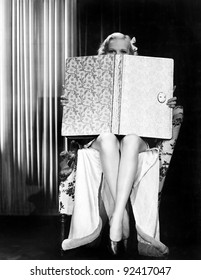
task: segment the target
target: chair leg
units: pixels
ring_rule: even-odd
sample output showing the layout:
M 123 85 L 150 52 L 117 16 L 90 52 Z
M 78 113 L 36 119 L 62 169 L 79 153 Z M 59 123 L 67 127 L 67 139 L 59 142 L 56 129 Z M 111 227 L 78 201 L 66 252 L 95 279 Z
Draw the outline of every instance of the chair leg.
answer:
M 66 223 L 67 219 L 67 215 L 65 214 L 61 214 L 60 217 L 61 226 L 60 237 L 60 245 L 66 237 L 66 225 L 67 227 Z M 64 251 L 63 251 L 62 247 L 60 247 L 61 251 L 61 256 L 63 256 Z

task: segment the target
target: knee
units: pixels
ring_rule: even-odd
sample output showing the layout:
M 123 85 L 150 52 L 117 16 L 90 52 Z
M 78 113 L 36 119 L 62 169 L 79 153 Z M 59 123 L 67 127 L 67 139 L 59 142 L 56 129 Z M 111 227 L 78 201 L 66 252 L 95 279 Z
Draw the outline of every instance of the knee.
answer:
M 130 134 L 128 135 L 127 135 L 122 139 L 121 144 L 121 149 L 127 149 L 131 152 L 139 152 L 141 140 L 139 136 L 134 134 Z
M 99 144 L 101 149 L 104 149 L 109 147 L 110 148 L 114 146 L 117 146 L 118 145 L 118 141 L 115 135 L 111 133 L 103 133 L 101 134 L 100 134 L 97 140 L 98 140 Z

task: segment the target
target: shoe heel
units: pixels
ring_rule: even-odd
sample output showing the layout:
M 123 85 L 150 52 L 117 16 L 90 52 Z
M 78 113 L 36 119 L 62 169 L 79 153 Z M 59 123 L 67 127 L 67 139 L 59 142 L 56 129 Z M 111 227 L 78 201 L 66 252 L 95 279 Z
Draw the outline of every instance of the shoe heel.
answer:
M 118 241 L 114 241 L 110 240 L 109 243 L 108 248 L 110 253 L 114 256 L 120 256 L 122 255 L 124 251 L 124 247 L 123 240 Z
M 125 251 L 127 251 L 128 247 L 128 239 L 123 239 L 123 243 Z

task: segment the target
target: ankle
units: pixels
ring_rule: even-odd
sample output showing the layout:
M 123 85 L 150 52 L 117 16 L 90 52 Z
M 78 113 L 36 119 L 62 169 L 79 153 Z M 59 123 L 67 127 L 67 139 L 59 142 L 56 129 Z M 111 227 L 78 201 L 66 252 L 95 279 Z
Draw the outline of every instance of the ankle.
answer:
M 118 217 L 112 216 L 109 223 L 110 227 L 110 231 L 109 234 L 110 238 L 112 241 L 116 241 L 117 242 L 121 240 L 123 236 L 123 231 L 122 220 Z
M 124 212 L 123 223 L 123 239 L 128 239 L 128 238 L 130 234 L 130 228 L 129 221 L 129 217 L 127 212 Z

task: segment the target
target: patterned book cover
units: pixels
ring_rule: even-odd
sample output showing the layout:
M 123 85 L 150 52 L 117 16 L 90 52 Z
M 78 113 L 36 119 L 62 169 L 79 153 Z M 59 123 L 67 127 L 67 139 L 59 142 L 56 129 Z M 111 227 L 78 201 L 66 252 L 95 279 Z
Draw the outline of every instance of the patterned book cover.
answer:
M 112 129 L 113 94 L 114 78 L 114 71 L 115 55 L 108 55 L 106 56 L 95 56 L 77 57 L 67 58 L 66 62 L 65 77 L 65 91 L 64 95 L 68 102 L 63 108 L 62 129 L 62 136 L 96 135 L 102 132 L 110 132 Z
M 173 59 L 125 55 L 103 55 L 101 56 L 74 57 L 66 59 L 65 82 L 65 93 L 64 95 L 68 102 L 63 108 L 62 131 L 63 136 L 97 135 L 103 132 L 111 132 L 124 135 L 131 133 L 135 133 L 139 136 L 161 138 L 166 139 L 171 138 L 172 130 L 172 111 L 166 104 L 167 100 L 172 97 L 173 89 Z
M 119 134 L 125 135 L 131 133 L 135 133 L 140 136 L 166 139 L 170 139 L 172 136 L 172 110 L 166 104 L 168 99 L 170 99 L 173 95 L 173 71 L 174 63 L 173 59 L 166 58 L 162 58 L 124 55 L 122 65 L 122 83 L 121 104 L 121 108 L 119 124 Z

